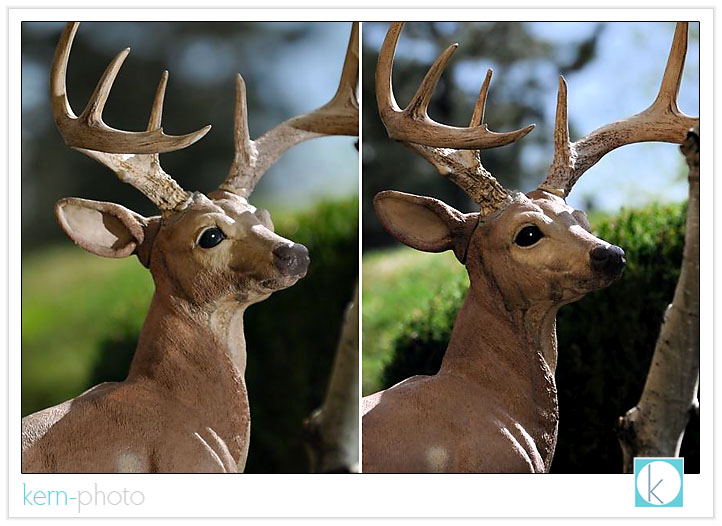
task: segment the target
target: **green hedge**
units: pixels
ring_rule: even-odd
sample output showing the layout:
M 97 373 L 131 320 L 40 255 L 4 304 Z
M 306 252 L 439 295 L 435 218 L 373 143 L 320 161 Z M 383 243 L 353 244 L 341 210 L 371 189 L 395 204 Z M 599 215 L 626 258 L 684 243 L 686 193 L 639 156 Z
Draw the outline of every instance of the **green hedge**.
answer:
M 244 322 L 248 354 L 246 377 L 252 415 L 251 440 L 246 472 L 307 472 L 308 461 L 301 434 L 303 419 L 323 402 L 344 310 L 351 297 L 358 274 L 358 200 L 354 198 L 338 202 L 325 202 L 306 212 L 274 217 L 277 233 L 307 246 L 312 259 L 307 276 L 295 285 L 248 309 Z M 23 415 L 27 414 L 64 400 L 99 382 L 125 379 L 152 291 L 150 277 L 134 258 L 117 262 L 79 254 L 80 250 L 71 247 L 38 253 L 23 262 Z M 62 291 L 34 290 L 34 283 L 47 281 L 47 276 L 66 272 L 73 275 L 60 284 Z M 78 257 L 88 265 L 122 270 L 87 272 L 79 277 Z M 66 349 L 57 338 L 62 333 L 62 340 L 72 340 L 74 334 L 88 340 L 80 350 L 75 343 Z M 102 311 L 102 332 L 93 330 L 87 319 Z M 60 309 L 64 303 L 83 307 L 76 316 Z M 74 295 L 65 285 L 73 281 L 83 284 Z M 99 305 L 110 301 L 106 289 L 112 290 L 113 306 L 99 310 Z M 60 265 L 48 261 L 48 256 L 57 256 Z M 127 294 L 121 289 L 135 285 Z M 57 319 L 63 326 L 54 326 Z
M 627 254 L 627 266 L 621 279 L 606 289 L 589 294 L 581 301 L 561 308 L 558 320 L 558 337 L 559 359 L 556 376 L 560 408 L 559 440 L 551 470 L 558 473 L 616 473 L 621 471 L 622 460 L 614 429 L 617 418 L 637 403 L 646 377 L 664 310 L 671 300 L 679 273 L 682 256 L 686 207 L 678 205 L 654 205 L 644 209 L 625 211 L 598 224 L 594 234 L 609 242 L 621 246 Z M 456 315 L 466 291 L 466 280 L 460 278 L 454 281 L 431 301 L 428 308 L 406 320 L 393 345 L 393 357 L 384 370 L 382 383 L 387 387 L 414 374 L 433 374 L 438 371 Z M 686 472 L 699 472 L 699 420 L 694 416 L 688 427 L 682 447 Z
M 278 233 L 305 245 L 309 250 L 311 262 L 307 276 L 291 288 L 273 295 L 267 300 L 248 309 L 245 319 L 245 330 L 248 356 L 246 377 L 252 415 L 251 440 L 246 472 L 287 473 L 308 471 L 308 461 L 301 434 L 303 420 L 320 405 L 325 395 L 345 308 L 352 297 L 354 286 L 358 278 L 358 201 L 354 199 L 341 203 L 325 203 L 305 215 L 295 216 L 277 227 Z

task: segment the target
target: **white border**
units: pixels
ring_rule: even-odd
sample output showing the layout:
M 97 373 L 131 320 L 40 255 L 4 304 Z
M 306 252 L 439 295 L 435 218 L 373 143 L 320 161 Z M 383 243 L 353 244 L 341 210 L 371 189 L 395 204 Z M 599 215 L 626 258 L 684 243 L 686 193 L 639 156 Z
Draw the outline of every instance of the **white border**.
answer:
M 79 516 L 211 517 L 507 517 L 711 517 L 713 510 L 712 437 L 713 365 L 712 286 L 701 289 L 702 365 L 701 452 L 702 474 L 685 476 L 684 508 L 635 508 L 633 475 L 555 475 L 533 476 L 507 475 L 252 475 L 223 477 L 212 475 L 20 475 L 19 454 L 9 454 L 9 515 L 14 517 L 47 516 L 78 516 L 72 508 L 23 508 L 22 483 L 36 489 L 93 490 L 93 483 L 108 492 L 125 488 L 143 492 L 146 500 L 142 506 L 87 509 Z M 506 10 L 309 10 L 157 10 L 18 9 L 9 11 L 9 102 L 9 169 L 8 236 L 9 247 L 20 247 L 20 137 L 20 20 L 116 19 L 131 20 L 280 20 L 393 20 L 607 20 L 630 21 L 683 19 L 700 21 L 700 106 L 702 115 L 712 115 L 713 77 L 712 61 L 713 9 L 544 10 L 540 9 Z M 20 250 L 9 251 L 9 400 L 9 452 L 19 452 L 20 420 L 20 308 Z M 701 239 L 711 241 L 713 210 L 712 173 L 713 131 L 710 119 L 702 121 L 702 168 L 705 190 L 701 197 Z M 712 243 L 701 245 L 701 283 L 712 284 Z
M 363 255 L 363 197 L 361 177 L 363 164 L 363 102 L 362 98 L 363 74 L 362 60 L 363 44 L 363 24 L 359 24 L 359 71 L 358 90 L 357 95 L 359 103 L 359 109 L 358 168 L 359 177 L 358 198 L 358 252 L 359 256 L 358 269 L 358 278 L 357 282 L 359 307 L 358 312 L 359 317 L 358 330 L 358 370 L 359 374 L 358 383 L 358 397 L 359 403 L 358 418 L 359 440 L 358 457 L 359 469 L 361 468 L 363 455 L 361 431 L 362 427 L 362 412 L 361 403 L 363 386 L 362 384 L 363 357 L 362 352 L 363 346 L 363 332 L 362 328 L 363 312 L 363 303 L 362 299 L 363 287 L 362 257 Z

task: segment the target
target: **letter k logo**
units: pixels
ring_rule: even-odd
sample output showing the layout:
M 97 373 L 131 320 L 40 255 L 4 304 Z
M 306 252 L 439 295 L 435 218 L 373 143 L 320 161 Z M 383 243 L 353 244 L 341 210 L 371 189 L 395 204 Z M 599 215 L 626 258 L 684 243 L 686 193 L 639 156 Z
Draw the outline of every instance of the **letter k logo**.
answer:
M 683 494 L 682 487 L 684 469 L 682 458 L 634 458 L 636 491 L 635 504 L 638 507 L 681 507 Z
M 648 494 L 647 501 L 652 503 L 652 496 L 661 504 L 665 504 L 653 491 L 661 484 L 664 479 L 659 479 L 652 488 L 652 462 L 646 466 L 648 477 Z

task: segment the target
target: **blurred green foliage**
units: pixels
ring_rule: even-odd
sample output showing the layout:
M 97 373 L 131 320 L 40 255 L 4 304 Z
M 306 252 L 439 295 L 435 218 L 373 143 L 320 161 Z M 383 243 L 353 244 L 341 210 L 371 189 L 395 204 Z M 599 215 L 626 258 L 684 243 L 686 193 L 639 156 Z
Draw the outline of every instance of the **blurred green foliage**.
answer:
M 362 275 L 363 279 L 362 298 L 362 338 L 366 343 L 362 357 L 362 392 L 365 396 L 381 389 L 381 375 L 390 357 L 399 332 L 405 330 L 408 317 L 424 316 L 425 309 L 432 308 L 437 296 L 456 284 L 460 290 L 468 285 L 468 276 L 452 252 L 430 254 L 414 250 L 405 246 L 368 252 L 363 255 Z
M 556 375 L 560 409 L 559 438 L 551 471 L 558 473 L 619 473 L 623 464 L 614 429 L 617 419 L 638 402 L 648 370 L 665 308 L 672 298 L 682 259 L 686 205 L 653 205 L 643 209 L 626 211 L 596 223 L 595 234 L 609 242 L 621 246 L 627 254 L 627 266 L 621 279 L 608 288 L 589 294 L 579 302 L 563 307 L 558 316 L 558 337 L 559 359 Z M 380 383 L 383 389 L 415 374 L 436 374 L 449 340 L 455 318 L 468 286 L 468 281 L 460 264 L 460 272 L 444 283 L 428 301 L 422 303 L 396 326 L 395 334 L 388 336 L 392 353 L 380 379 L 364 378 L 364 384 Z M 699 473 L 699 418 L 691 417 L 682 446 L 686 472 Z M 430 287 L 439 282 L 432 267 L 428 265 L 426 278 L 419 279 Z M 372 334 L 364 339 L 366 349 L 375 344 Z
M 281 235 L 307 246 L 312 258 L 307 276 L 292 288 L 278 292 L 265 301 L 248 309 L 244 319 L 248 354 L 246 378 L 252 414 L 252 427 L 247 472 L 306 472 L 308 463 L 301 436 L 302 422 L 323 401 L 334 355 L 344 308 L 351 297 L 358 274 L 358 200 L 353 198 L 337 202 L 323 202 L 304 212 L 274 216 L 276 231 Z M 133 258 L 110 260 L 88 254 L 68 242 L 66 246 L 40 250 L 22 258 L 22 415 L 28 414 L 63 401 L 100 382 L 125 378 L 153 291 L 151 275 Z
M 108 359 L 108 355 L 100 352 L 101 343 L 107 338 L 122 339 L 127 332 L 138 333 L 150 303 L 153 287 L 151 275 L 133 258 L 114 260 L 99 257 L 74 247 L 69 240 L 66 245 L 47 248 L 22 257 L 22 360 L 22 414 L 25 415 L 75 396 L 92 385 L 88 376 L 95 363 Z

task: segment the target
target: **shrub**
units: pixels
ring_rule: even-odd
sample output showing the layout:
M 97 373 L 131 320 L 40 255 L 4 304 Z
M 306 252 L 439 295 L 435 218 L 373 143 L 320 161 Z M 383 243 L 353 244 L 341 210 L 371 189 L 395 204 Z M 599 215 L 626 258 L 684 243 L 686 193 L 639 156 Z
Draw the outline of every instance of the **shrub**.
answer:
M 303 420 L 321 404 L 325 395 L 345 307 L 352 297 L 354 285 L 358 276 L 358 201 L 354 199 L 338 203 L 322 203 L 312 211 L 277 222 L 277 232 L 307 246 L 312 260 L 307 275 L 293 287 L 273 295 L 267 300 L 248 309 L 244 321 L 248 356 L 246 376 L 250 402 L 252 420 L 247 472 L 308 472 L 308 462 L 301 434 Z
M 644 209 L 625 211 L 614 217 L 604 220 L 597 226 L 595 234 L 609 242 L 623 247 L 627 255 L 627 266 L 621 279 L 608 288 L 589 294 L 579 302 L 563 307 L 560 311 L 557 324 L 559 357 L 556 375 L 560 409 L 559 437 L 551 472 L 561 473 L 616 473 L 621 470 L 622 460 L 614 429 L 617 418 L 637 403 L 643 387 L 666 305 L 671 301 L 681 265 L 686 207 L 678 205 L 653 205 Z M 438 371 L 456 315 L 465 294 L 463 280 L 452 283 L 430 302 L 429 308 L 405 321 L 393 345 L 393 357 L 382 375 L 385 388 L 414 374 L 433 374 Z M 699 420 L 694 416 L 688 427 L 682 447 L 686 472 L 699 472 Z

